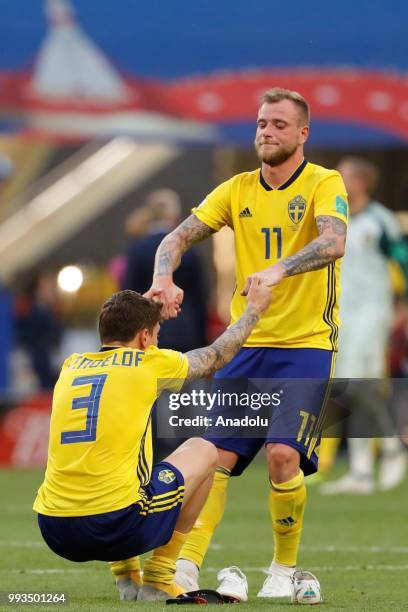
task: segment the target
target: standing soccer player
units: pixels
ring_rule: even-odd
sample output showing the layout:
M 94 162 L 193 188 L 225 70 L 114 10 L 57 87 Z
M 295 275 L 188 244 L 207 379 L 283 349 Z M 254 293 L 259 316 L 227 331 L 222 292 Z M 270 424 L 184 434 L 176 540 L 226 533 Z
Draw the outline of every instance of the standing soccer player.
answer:
M 339 260 L 344 254 L 347 219 L 347 194 L 339 173 L 308 162 L 304 159 L 303 148 L 308 136 L 310 112 L 307 101 L 296 92 L 274 87 L 263 95 L 258 113 L 255 146 L 261 165 L 261 169 L 236 175 L 216 188 L 191 215 L 163 240 L 157 252 L 152 290 L 162 289 L 167 316 L 177 316 L 184 292 L 173 283 L 172 275 L 186 249 L 227 225 L 235 232 L 236 287 L 231 304 L 231 322 L 235 322 L 244 309 L 246 295 L 253 282 L 261 279 L 274 288 L 274 301 L 231 363 L 218 373 L 218 378 L 319 378 L 323 387 L 290 385 L 290 393 L 285 398 L 285 420 L 276 412 L 266 440 L 253 439 L 211 438 L 219 450 L 218 466 L 211 493 L 189 538 L 181 551 L 176 580 L 190 586 L 197 584 L 199 570 L 213 534 L 224 512 L 229 476 L 242 474 L 264 442 L 271 486 L 269 504 L 275 543 L 274 554 L 268 577 L 259 593 L 259 597 L 285 597 L 291 595 L 291 581 L 296 565 L 306 499 L 304 476 L 316 470 L 324 391 L 332 374 L 338 334 Z M 243 581 L 232 571 L 221 574 L 220 592 L 246 597 Z M 287 411 L 290 411 L 293 434 L 287 436 Z

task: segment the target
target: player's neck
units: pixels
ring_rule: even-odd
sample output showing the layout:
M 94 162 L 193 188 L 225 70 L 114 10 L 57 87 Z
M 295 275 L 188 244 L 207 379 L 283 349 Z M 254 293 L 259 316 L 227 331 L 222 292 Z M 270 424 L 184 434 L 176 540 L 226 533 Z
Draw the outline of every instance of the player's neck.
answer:
M 288 180 L 302 163 L 304 159 L 303 150 L 299 150 L 294 155 L 278 166 L 274 166 L 272 167 L 263 162 L 261 168 L 263 178 L 272 188 L 277 189 Z
M 143 350 L 143 348 L 142 344 L 138 338 L 128 342 L 114 341 L 102 343 L 102 346 L 105 348 L 115 349 L 116 348 L 128 348 L 132 349 Z

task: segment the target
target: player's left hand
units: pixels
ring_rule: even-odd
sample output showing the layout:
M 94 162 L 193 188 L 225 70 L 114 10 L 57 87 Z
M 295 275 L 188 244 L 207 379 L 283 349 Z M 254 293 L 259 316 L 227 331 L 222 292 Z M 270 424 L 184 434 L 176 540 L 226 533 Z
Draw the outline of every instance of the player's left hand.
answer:
M 282 281 L 285 276 L 285 270 L 283 266 L 279 263 L 278 263 L 260 272 L 255 273 L 251 275 L 247 278 L 245 286 L 241 292 L 241 296 L 247 296 L 253 280 L 256 279 L 261 281 L 267 285 L 271 287 L 278 284 Z

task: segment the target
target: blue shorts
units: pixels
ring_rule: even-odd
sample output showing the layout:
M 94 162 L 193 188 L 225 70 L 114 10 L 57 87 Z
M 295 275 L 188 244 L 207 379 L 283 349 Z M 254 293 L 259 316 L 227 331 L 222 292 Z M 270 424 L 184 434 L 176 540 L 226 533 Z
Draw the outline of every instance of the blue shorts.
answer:
M 318 427 L 323 417 L 324 408 L 327 402 L 328 383 L 331 377 L 334 363 L 334 353 L 328 350 L 309 348 L 283 349 L 277 348 L 242 348 L 231 362 L 216 374 L 215 379 L 236 379 L 238 384 L 243 385 L 249 379 L 277 379 L 278 390 L 284 388 L 284 401 L 274 411 L 265 437 L 242 438 L 238 436 L 231 437 L 225 436 L 221 437 L 215 428 L 209 429 L 204 436 L 218 447 L 238 454 L 238 462 L 232 471 L 232 475 L 240 475 L 251 462 L 262 446 L 274 442 L 289 445 L 300 452 L 300 466 L 306 475 L 317 471 L 318 461 L 317 453 L 320 442 L 320 431 Z M 225 407 L 215 406 L 213 410 L 213 418 L 225 412 Z M 292 379 L 284 382 L 278 379 Z
M 153 466 L 150 482 L 143 489 L 145 493 L 144 500 L 120 510 L 95 515 L 78 517 L 57 517 L 38 514 L 38 522 L 43 538 L 49 547 L 58 555 L 71 561 L 82 562 L 94 560 L 111 561 L 127 559 L 151 550 L 168 542 L 172 536 L 180 511 L 184 495 L 184 478 L 178 469 L 166 462 L 161 462 Z

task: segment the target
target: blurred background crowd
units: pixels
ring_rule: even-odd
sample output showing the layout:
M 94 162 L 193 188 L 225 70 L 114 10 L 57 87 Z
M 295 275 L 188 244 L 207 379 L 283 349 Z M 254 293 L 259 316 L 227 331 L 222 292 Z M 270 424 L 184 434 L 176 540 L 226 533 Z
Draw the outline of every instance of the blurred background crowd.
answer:
M 155 251 L 160 241 L 214 186 L 236 173 L 258 167 L 252 145 L 258 96 L 272 85 L 299 90 L 312 104 L 312 131 L 306 159 L 340 169 L 350 196 L 350 233 L 343 265 L 342 334 L 337 376 L 341 378 L 408 379 L 408 316 L 407 301 L 408 249 L 408 96 L 406 82 L 407 48 L 394 44 L 408 10 L 404 2 L 397 2 L 400 12 L 362 1 L 361 15 L 349 0 L 343 3 L 342 12 L 327 7 L 306 17 L 295 7 L 279 8 L 281 26 L 271 35 L 266 24 L 277 17 L 269 2 L 260 1 L 256 11 L 243 2 L 224 1 L 222 10 L 209 0 L 175 17 L 175 3 L 161 3 L 158 11 L 126 1 L 101 0 L 97 15 L 92 0 L 33 0 L 21 11 L 22 0 L 10 4 L 0 28 L 3 49 L 0 65 L 0 464 L 20 466 L 42 465 L 45 458 L 51 392 L 61 364 L 69 353 L 99 349 L 95 318 L 102 301 L 120 287 L 145 292 L 150 285 Z M 234 284 L 233 235 L 227 228 L 186 254 L 174 280 L 186 292 L 181 317 L 163 324 L 160 345 L 184 351 L 209 343 L 229 322 L 229 301 Z M 405 473 L 405 452 L 397 436 L 408 440 L 408 433 L 388 405 L 389 398 L 368 410 L 390 442 L 383 444 L 384 482 L 397 485 Z M 375 454 L 371 441 L 358 434 L 350 445 L 350 472 L 345 480 L 325 492 L 370 492 L 374 489 L 373 470 Z M 330 471 L 343 429 L 331 430 L 332 447 L 322 455 L 323 470 Z

